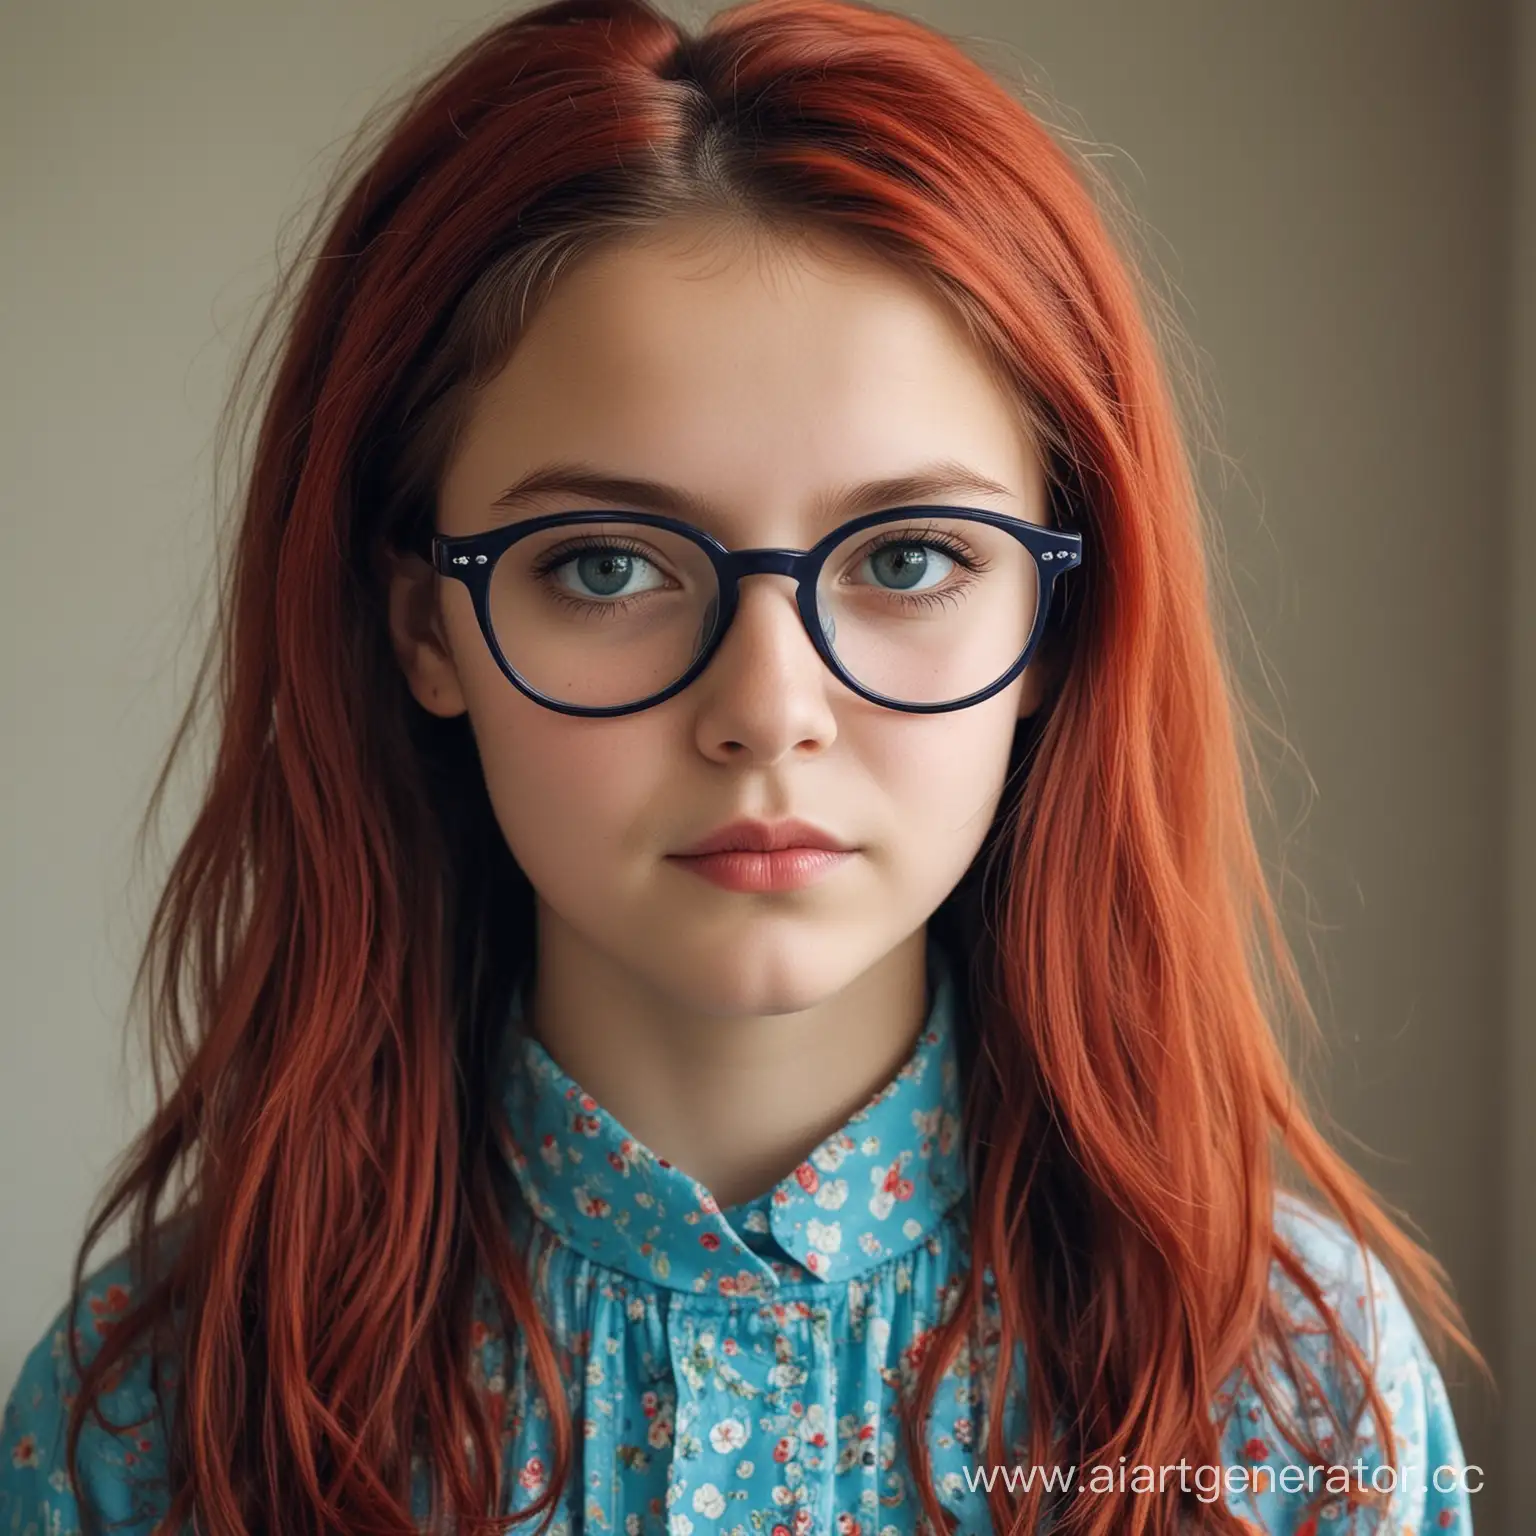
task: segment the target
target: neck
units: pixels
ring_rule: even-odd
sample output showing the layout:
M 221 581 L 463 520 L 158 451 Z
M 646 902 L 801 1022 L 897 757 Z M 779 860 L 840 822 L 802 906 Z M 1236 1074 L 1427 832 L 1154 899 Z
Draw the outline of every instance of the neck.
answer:
M 724 1015 L 687 1006 L 585 941 L 541 904 L 538 925 L 538 961 L 527 1005 L 528 1026 L 556 1063 L 641 1143 L 703 1184 L 723 1208 L 754 1198 L 779 1181 L 893 1077 L 912 1050 L 926 1013 L 926 931 L 921 928 L 836 994 L 792 1012 Z

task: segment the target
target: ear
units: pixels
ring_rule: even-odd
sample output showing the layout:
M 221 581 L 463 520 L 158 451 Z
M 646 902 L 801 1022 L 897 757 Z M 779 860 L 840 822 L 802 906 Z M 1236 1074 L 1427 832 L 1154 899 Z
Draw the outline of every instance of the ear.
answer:
M 388 585 L 389 625 L 392 645 L 413 697 L 429 712 L 445 719 L 467 712 L 467 704 L 445 631 L 439 596 L 439 576 L 427 561 L 415 553 L 392 551 L 385 556 Z

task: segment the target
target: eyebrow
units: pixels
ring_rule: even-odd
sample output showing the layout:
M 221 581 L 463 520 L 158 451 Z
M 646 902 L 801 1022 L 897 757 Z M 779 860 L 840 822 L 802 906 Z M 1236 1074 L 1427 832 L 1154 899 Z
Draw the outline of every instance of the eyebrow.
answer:
M 550 494 L 574 495 L 623 507 L 675 516 L 701 525 L 714 521 L 719 513 L 707 500 L 688 490 L 650 479 L 613 473 L 584 461 L 547 462 L 524 475 L 491 503 L 492 511 L 513 511 Z M 945 459 L 924 464 L 907 473 L 860 482 L 819 493 L 811 503 L 818 523 L 835 524 L 866 512 L 958 495 L 1015 498 L 1011 488 L 954 460 Z

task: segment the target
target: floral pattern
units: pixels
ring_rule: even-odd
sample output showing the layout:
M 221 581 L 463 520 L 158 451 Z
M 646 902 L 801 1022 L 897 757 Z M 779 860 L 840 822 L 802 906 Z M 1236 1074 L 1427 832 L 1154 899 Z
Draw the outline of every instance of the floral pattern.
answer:
M 953 971 L 943 952 L 931 943 L 929 1015 L 908 1059 L 886 1087 L 761 1198 L 723 1211 L 702 1185 L 640 1144 L 519 1027 L 521 998 L 514 1005 L 496 1087 L 499 1134 L 517 1186 L 505 1213 L 524 1252 L 560 1361 L 576 1436 L 575 1465 L 552 1532 L 662 1536 L 900 1536 L 924 1530 L 896 1410 L 965 1277 L 969 1254 Z M 64 1310 L 27 1357 L 0 1421 L 0 1534 L 62 1536 L 79 1530 L 82 1500 L 132 1536 L 150 1536 L 164 1496 L 164 1446 L 146 1360 L 121 1375 L 104 1403 L 110 1418 L 147 1420 L 120 1438 L 89 1422 L 77 1488 L 63 1468 L 63 1419 L 73 1393 Z M 1360 1251 L 1340 1224 L 1283 1195 L 1274 1218 L 1370 1354 L 1372 1320 L 1380 1336 L 1378 1378 L 1394 1416 L 1399 1462 L 1419 1469 L 1465 1464 L 1442 1380 L 1397 1289 L 1377 1261 L 1368 1286 Z M 996 1302 L 989 1294 L 982 1329 L 946 1370 L 925 1434 L 939 1500 L 960 1536 L 990 1532 L 978 1453 L 992 1410 L 985 1388 L 995 1362 Z M 552 1470 L 549 1407 L 538 1394 L 521 1342 L 504 1338 L 488 1285 L 482 1285 L 471 1344 L 474 1382 L 504 1426 L 505 1513 L 543 1492 Z M 1238 1488 L 1222 1494 L 1229 1508 L 1275 1536 L 1322 1536 L 1347 1531 L 1469 1533 L 1467 1493 L 1411 1486 L 1376 1527 L 1341 1496 L 1304 1520 L 1304 1493 Z M 1210 1411 L 1222 1428 L 1224 1466 L 1287 1465 L 1294 1455 L 1249 1382 L 1238 1376 L 1217 1393 Z M 84 1355 L 111 1327 L 133 1292 L 123 1254 L 92 1275 L 72 1315 Z M 1323 1336 L 1305 1326 L 1306 1303 L 1276 1265 L 1272 1281 L 1298 1324 L 1297 1345 L 1342 1411 L 1341 1375 Z M 1007 1401 L 996 1406 L 1008 1446 L 1024 1442 L 1022 1359 Z M 430 1469 L 416 1462 L 416 1521 L 426 1531 Z M 1278 1372 L 1272 1387 L 1292 1415 L 1303 1408 Z M 1381 1459 L 1364 1419 L 1366 1470 Z

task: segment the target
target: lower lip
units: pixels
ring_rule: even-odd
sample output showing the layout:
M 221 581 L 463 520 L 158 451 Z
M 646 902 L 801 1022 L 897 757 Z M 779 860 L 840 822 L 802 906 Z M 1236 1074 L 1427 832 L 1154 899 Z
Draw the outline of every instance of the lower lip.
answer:
M 797 847 L 768 852 L 739 850 L 692 856 L 672 855 L 673 861 L 721 887 L 740 892 L 766 892 L 796 889 L 811 884 L 853 857 L 854 850 L 834 850 L 810 847 Z

